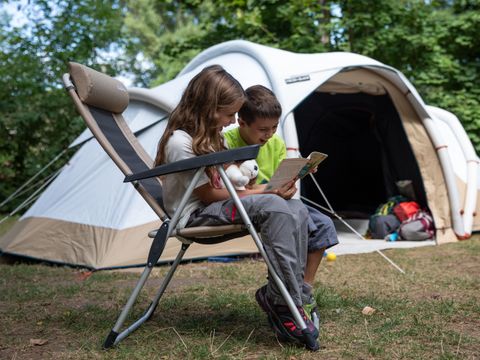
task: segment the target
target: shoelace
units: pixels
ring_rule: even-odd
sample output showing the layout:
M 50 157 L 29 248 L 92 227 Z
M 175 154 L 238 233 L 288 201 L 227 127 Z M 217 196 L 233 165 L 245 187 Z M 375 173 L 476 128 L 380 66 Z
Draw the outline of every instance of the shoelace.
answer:
M 297 328 L 296 324 L 293 321 L 287 320 L 283 322 L 283 325 L 287 328 L 292 332 L 293 332 L 298 329 Z M 303 319 L 307 324 L 308 327 L 308 321 L 310 321 L 307 317 L 303 309 L 304 308 L 299 308 L 299 311 Z

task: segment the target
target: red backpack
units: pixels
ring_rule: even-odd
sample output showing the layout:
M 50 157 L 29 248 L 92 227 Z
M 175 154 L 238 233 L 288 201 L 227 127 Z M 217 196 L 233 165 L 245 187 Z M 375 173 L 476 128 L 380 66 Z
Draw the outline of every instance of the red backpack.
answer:
M 417 213 L 420 209 L 420 208 L 419 204 L 413 201 L 409 201 L 411 202 L 401 202 L 398 204 L 393 208 L 393 212 L 401 222 L 403 222 L 408 219 L 410 218 Z

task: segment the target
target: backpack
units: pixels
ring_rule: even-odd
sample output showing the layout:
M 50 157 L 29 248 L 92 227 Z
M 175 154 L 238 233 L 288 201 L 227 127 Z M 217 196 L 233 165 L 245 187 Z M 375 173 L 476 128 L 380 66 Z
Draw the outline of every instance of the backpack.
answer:
M 398 231 L 399 235 L 399 239 L 404 240 L 417 241 L 430 239 L 434 239 L 434 225 L 432 216 L 427 211 L 423 210 L 419 210 L 412 216 L 403 222 L 400 226 Z
M 410 202 L 401 202 L 399 203 L 393 208 L 393 212 L 401 222 L 402 222 L 408 219 L 418 212 L 420 208 L 419 204 L 413 201 L 408 201 Z
M 404 202 L 408 199 L 400 195 L 387 198 L 387 202 L 378 206 L 374 214 L 370 216 L 369 221 L 369 231 L 371 235 L 375 238 L 385 238 L 383 237 L 389 233 L 384 233 L 383 231 L 379 231 L 379 227 L 383 229 L 383 223 L 386 221 L 391 223 L 391 217 L 386 215 L 391 215 L 393 212 L 393 208 L 399 203 Z M 396 229 L 392 227 L 394 225 L 390 224 L 388 227 L 391 231 L 395 231 Z M 382 224 L 377 226 L 377 219 L 381 218 Z
M 397 231 L 400 225 L 400 222 L 396 216 L 392 214 L 386 215 L 376 215 L 374 219 L 375 219 L 370 225 L 370 234 L 373 239 L 383 239 L 390 234 Z

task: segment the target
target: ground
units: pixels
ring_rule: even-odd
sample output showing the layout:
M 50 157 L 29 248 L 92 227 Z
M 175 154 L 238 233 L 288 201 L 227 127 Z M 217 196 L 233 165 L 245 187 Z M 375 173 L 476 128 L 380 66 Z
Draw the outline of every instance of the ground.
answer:
M 384 252 L 407 272 L 403 276 L 376 253 L 339 256 L 336 261 L 322 263 L 315 286 L 322 319 L 320 354 L 313 354 L 300 348 L 277 342 L 254 298 L 255 290 L 265 283 L 266 269 L 264 262 L 250 258 L 230 263 L 197 262 L 181 265 L 152 319 L 115 348 L 108 351 L 101 350 L 101 346 L 138 278 L 139 271 L 102 271 L 91 273 L 83 270 L 36 263 L 12 263 L 2 257 L 0 288 L 0 359 L 127 359 L 136 358 L 181 359 L 254 359 L 258 358 L 305 359 L 478 359 L 480 355 L 480 235 L 472 239 L 452 244 L 404 250 L 389 250 Z M 158 287 L 168 268 L 162 266 L 154 269 L 152 277 L 136 305 L 133 315 L 140 316 Z M 361 314 L 366 305 L 377 310 L 371 315 Z

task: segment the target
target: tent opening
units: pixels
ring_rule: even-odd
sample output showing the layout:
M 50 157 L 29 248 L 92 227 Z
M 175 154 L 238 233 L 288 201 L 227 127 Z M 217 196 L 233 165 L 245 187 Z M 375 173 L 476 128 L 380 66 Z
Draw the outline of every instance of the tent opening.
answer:
M 427 205 L 425 192 L 418 165 L 405 132 L 399 115 L 389 95 L 384 91 L 380 96 L 362 92 L 348 93 L 323 92 L 320 88 L 311 94 L 294 110 L 294 114 L 301 154 L 306 157 L 313 151 L 323 152 L 330 155 L 319 167 L 315 176 L 332 207 L 337 213 L 346 218 L 366 218 L 374 212 L 378 205 L 385 202 L 388 197 L 399 194 L 396 183 L 401 180 L 411 180 L 416 201 L 423 206 Z M 312 180 L 307 177 L 302 183 L 302 195 L 320 204 L 326 205 Z

